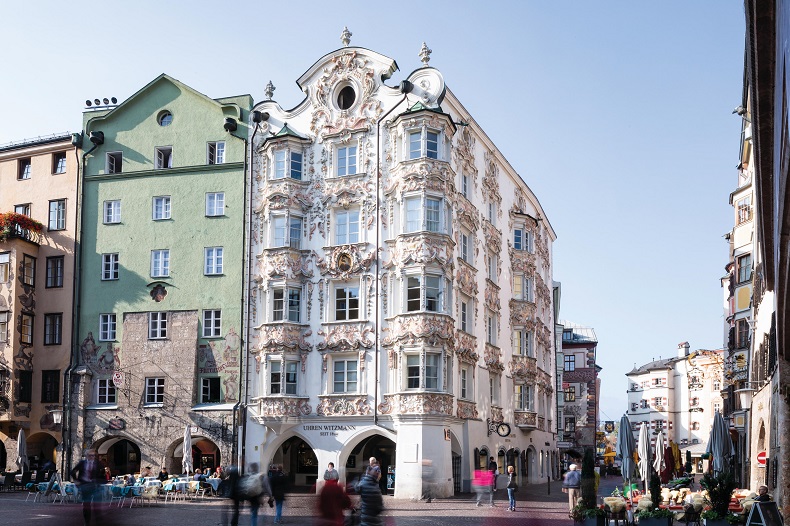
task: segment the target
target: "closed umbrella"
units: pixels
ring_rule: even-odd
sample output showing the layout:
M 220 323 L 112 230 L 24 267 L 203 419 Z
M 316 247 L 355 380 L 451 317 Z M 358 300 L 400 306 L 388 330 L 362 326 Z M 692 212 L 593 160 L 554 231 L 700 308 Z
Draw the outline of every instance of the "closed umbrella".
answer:
M 655 450 L 655 455 L 653 463 L 653 466 L 656 472 L 660 474 L 663 470 L 664 466 L 664 440 L 662 431 L 659 430 L 656 437 Z
M 709 454 L 713 457 L 713 469 L 715 475 L 729 469 L 730 461 L 735 453 L 734 448 L 727 425 L 720 413 L 717 410 L 714 415 L 712 428 L 710 434 L 706 451 Z
M 191 428 L 188 424 L 186 426 L 184 435 L 183 450 L 182 469 L 184 473 L 187 477 L 193 469 L 192 452 L 192 441 Z
M 624 481 L 630 488 L 631 481 L 635 474 L 635 464 L 633 461 L 633 454 L 636 448 L 633 432 L 630 422 L 626 416 L 623 416 L 620 421 L 617 446 L 617 453 L 622 457 L 622 474 Z
M 637 450 L 639 457 L 638 467 L 641 478 L 646 488 L 650 472 L 650 464 L 651 460 L 650 443 L 648 428 L 647 424 L 644 422 L 640 429 L 637 446 Z
M 28 462 L 27 448 L 26 443 L 26 438 L 24 430 L 20 429 L 18 434 L 17 441 L 17 457 L 16 462 L 22 473 L 24 473 Z

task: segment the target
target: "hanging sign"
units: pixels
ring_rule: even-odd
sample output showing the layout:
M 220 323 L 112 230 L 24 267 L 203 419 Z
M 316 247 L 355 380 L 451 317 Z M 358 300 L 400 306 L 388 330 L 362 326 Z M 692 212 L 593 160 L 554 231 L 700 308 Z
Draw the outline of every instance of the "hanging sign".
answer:
M 117 388 L 123 388 L 124 384 L 124 376 L 122 372 L 120 371 L 115 371 L 112 376 L 113 385 Z

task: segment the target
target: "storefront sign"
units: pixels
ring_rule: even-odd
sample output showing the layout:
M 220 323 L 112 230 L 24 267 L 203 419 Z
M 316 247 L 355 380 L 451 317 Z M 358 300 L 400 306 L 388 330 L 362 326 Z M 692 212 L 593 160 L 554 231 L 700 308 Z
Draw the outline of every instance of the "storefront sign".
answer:
M 340 432 L 356 431 L 356 426 L 350 425 L 303 425 L 303 431 L 310 432 L 318 432 L 320 436 L 339 436 Z
M 108 421 L 108 425 L 107 429 L 112 430 L 121 430 L 125 429 L 125 420 L 124 420 L 120 418 L 113 418 Z

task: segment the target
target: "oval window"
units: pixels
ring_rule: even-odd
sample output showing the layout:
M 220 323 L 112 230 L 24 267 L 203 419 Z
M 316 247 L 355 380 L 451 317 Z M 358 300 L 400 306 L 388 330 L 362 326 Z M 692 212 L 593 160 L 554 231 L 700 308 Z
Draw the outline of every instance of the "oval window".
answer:
M 160 126 L 167 126 L 171 124 L 173 119 L 172 115 L 169 111 L 165 111 L 160 114 L 158 118 L 158 122 Z
M 338 107 L 342 110 L 347 110 L 354 104 L 356 96 L 354 89 L 350 86 L 345 86 L 347 87 L 342 88 L 338 94 L 337 101 Z

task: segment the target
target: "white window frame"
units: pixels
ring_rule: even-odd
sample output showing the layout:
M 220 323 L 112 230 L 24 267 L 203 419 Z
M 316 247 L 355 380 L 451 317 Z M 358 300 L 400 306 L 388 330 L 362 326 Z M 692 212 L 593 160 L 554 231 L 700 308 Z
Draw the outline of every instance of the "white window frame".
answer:
M 271 310 L 272 314 L 272 322 L 280 322 L 301 323 L 302 291 L 302 287 L 284 286 L 278 286 L 273 288 L 272 293 L 272 306 Z
M 405 366 L 402 373 L 403 390 L 408 391 L 443 391 L 445 361 L 442 352 L 437 349 L 408 349 L 403 352 L 403 362 Z M 416 387 L 411 385 L 410 382 L 416 382 Z
M 300 150 L 294 150 L 289 147 L 276 150 L 272 153 L 272 179 L 278 180 L 288 178 L 301 181 L 304 177 L 304 153 Z M 294 169 L 298 164 L 298 170 Z M 299 176 L 294 177 L 295 174 Z
M 297 250 L 301 250 L 301 244 L 304 222 L 302 217 L 288 214 L 278 214 L 272 216 L 272 223 L 271 230 L 272 240 L 271 247 L 289 247 Z M 298 237 L 295 235 L 298 231 Z
M 531 253 L 534 251 L 533 238 L 533 233 L 523 225 L 519 225 L 514 228 L 513 239 L 513 249 L 519 251 L 525 251 Z
M 10 277 L 10 252 L 2 252 L 0 255 L 0 283 L 5 283 L 9 281 Z
M 295 360 L 286 359 L 282 357 L 272 357 L 269 363 L 269 394 L 274 395 L 296 396 L 298 394 L 299 382 L 299 362 Z M 278 379 L 275 383 L 275 375 L 279 375 Z
M 358 171 L 358 145 L 345 145 L 336 147 L 336 177 L 343 177 L 357 175 Z M 353 150 L 353 155 L 348 154 L 349 150 Z
M 155 164 L 155 169 L 168 169 L 172 168 L 173 164 L 173 146 L 162 146 L 155 148 L 155 156 L 154 160 Z
M 751 197 L 752 196 L 748 195 L 736 201 L 735 210 L 736 208 L 736 225 L 739 225 L 749 221 L 752 219 L 752 212 Z
M 438 272 L 425 272 L 420 274 L 412 273 L 405 275 L 404 283 L 402 313 L 414 312 L 427 312 L 448 313 L 451 305 L 451 285 L 448 279 Z M 417 298 L 410 295 L 410 291 L 419 290 L 419 303 L 418 308 L 414 308 Z M 435 297 L 430 296 L 431 291 L 435 291 Z M 431 303 L 435 304 L 435 309 L 430 307 Z
M 121 200 L 108 200 L 104 201 L 103 212 L 103 224 L 119 224 L 121 221 Z
M 473 246 L 474 244 L 472 235 L 464 231 L 460 232 L 459 247 L 459 254 L 461 259 L 469 264 L 473 264 L 473 256 L 472 258 Z
M 520 273 L 513 276 L 513 298 L 517 300 L 532 302 L 534 302 L 534 298 L 532 281 L 533 280 Z
M 535 411 L 534 402 L 534 392 L 531 386 L 523 384 L 518 384 L 514 386 L 515 410 L 534 412 Z
M 460 367 L 459 374 L 459 395 L 461 399 L 467 400 L 471 400 L 473 396 L 472 384 L 473 386 L 471 370 L 467 364 Z
M 442 197 L 428 194 L 419 194 L 406 196 L 403 201 L 403 232 L 407 233 L 424 232 L 448 233 L 449 229 L 449 218 L 445 200 Z
M 357 393 L 359 389 L 359 360 L 357 356 L 350 355 L 348 356 L 341 356 L 335 357 L 332 361 L 332 392 L 338 394 L 350 394 Z
M 525 329 L 517 329 L 513 331 L 513 354 L 521 356 L 534 357 L 534 337 L 533 332 Z
M 338 321 L 360 320 L 361 302 L 359 282 L 346 282 L 344 283 L 337 283 L 334 288 L 333 301 L 333 320 Z M 348 293 L 354 290 L 356 291 L 356 298 Z M 345 291 L 344 295 L 340 296 L 341 291 Z M 356 307 L 351 306 L 355 301 Z M 341 304 L 346 305 L 341 308 Z
M 146 389 L 145 394 L 145 401 L 144 406 L 161 406 L 164 404 L 165 386 L 165 377 L 145 377 L 145 384 Z
M 207 164 L 212 165 L 225 164 L 225 141 L 216 141 L 214 142 L 207 142 Z
M 163 311 L 153 311 L 148 313 L 148 340 L 156 340 L 167 339 L 168 325 L 168 313 Z
M 202 338 L 217 338 L 221 337 L 221 309 L 203 310 L 203 323 Z
M 123 172 L 123 151 L 114 151 L 112 152 L 107 152 L 105 159 L 106 164 L 105 169 L 106 174 L 117 174 Z
M 2 311 L 0 314 L 0 343 L 8 342 L 8 331 L 9 321 L 10 312 L 6 311 Z
M 337 210 L 335 213 L 335 245 L 355 244 L 360 241 L 361 210 L 355 208 L 351 208 L 347 210 Z
M 490 345 L 497 346 L 497 324 L 496 313 L 488 312 L 486 316 L 486 340 Z
M 111 378 L 106 379 L 98 379 L 96 386 L 96 405 L 117 405 L 117 393 L 116 388 Z
M 489 252 L 487 260 L 487 277 L 491 282 L 496 284 L 498 281 L 498 255 Z
M 468 334 L 472 334 L 471 312 L 471 308 L 472 304 L 471 299 L 465 296 L 462 296 L 459 307 L 460 313 L 459 312 L 460 330 Z
M 200 390 L 200 404 L 207 404 L 222 403 L 221 380 L 219 376 L 213 375 L 205 375 L 200 378 L 201 383 Z M 216 400 L 211 400 L 211 384 L 216 382 L 217 396 Z
M 465 198 L 469 199 L 470 176 L 465 172 L 461 172 L 459 180 L 460 192 Z
M 49 200 L 49 213 L 48 230 L 52 231 L 65 230 L 66 228 L 66 199 Z M 53 211 L 53 205 L 55 206 Z
M 493 201 L 489 201 L 487 205 L 487 214 L 488 220 L 492 225 L 496 226 L 496 203 Z
M 157 196 L 152 198 L 152 219 L 155 221 L 167 220 L 171 219 L 171 196 Z
M 106 281 L 119 280 L 119 253 L 108 253 L 106 254 L 102 254 L 102 269 L 101 280 Z
M 224 259 L 224 247 L 206 247 L 204 250 L 204 275 L 208 276 L 213 275 L 223 275 Z
M 158 249 L 151 251 L 151 277 L 170 277 L 170 249 Z
M 443 159 L 442 144 L 443 134 L 438 130 L 424 126 L 420 128 L 414 128 L 406 130 L 405 137 L 405 160 L 414 160 L 426 158 L 439 160 Z M 419 147 L 419 151 L 413 146 L 418 143 Z M 429 147 L 434 144 L 434 148 Z
M 225 215 L 225 192 L 210 192 L 206 194 L 206 211 L 205 215 L 208 217 L 219 217 Z
M 500 396 L 501 376 L 497 374 L 490 373 L 489 380 L 489 393 L 492 405 L 499 405 L 500 401 Z
M 116 341 L 117 337 L 117 317 L 115 313 L 106 313 L 100 314 L 99 327 L 99 341 Z

